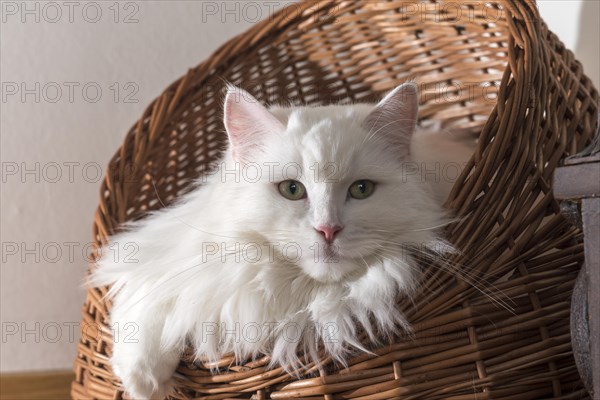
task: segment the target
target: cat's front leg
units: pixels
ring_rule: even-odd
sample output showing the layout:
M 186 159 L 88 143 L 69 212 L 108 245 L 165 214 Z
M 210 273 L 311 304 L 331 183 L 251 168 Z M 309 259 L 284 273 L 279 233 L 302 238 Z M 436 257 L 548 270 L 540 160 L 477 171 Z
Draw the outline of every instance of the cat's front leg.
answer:
M 168 310 L 167 306 L 149 306 L 143 300 L 133 305 L 130 299 L 118 298 L 128 293 L 120 293 L 116 298 L 111 317 L 114 337 L 113 354 L 111 358 L 111 362 L 115 375 L 122 381 L 124 389 L 132 399 L 164 399 L 171 389 L 171 380 L 180 358 L 180 351 L 178 347 L 165 347 L 161 342 L 162 334 Z

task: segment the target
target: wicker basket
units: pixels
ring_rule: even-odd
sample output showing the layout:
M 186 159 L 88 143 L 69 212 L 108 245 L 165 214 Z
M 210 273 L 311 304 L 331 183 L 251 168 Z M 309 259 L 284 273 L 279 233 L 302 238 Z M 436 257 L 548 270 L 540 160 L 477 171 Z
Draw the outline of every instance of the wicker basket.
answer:
M 399 303 L 415 326 L 415 337 L 378 349 L 377 356 L 364 355 L 350 361 L 347 369 L 339 370 L 325 360 L 325 367 L 298 379 L 278 369 L 265 370 L 268 358 L 233 367 L 228 356 L 221 360 L 222 373 L 212 376 L 205 365 L 185 355 L 178 369 L 174 398 L 335 399 L 498 399 L 581 398 L 587 396 L 573 362 L 569 331 L 570 293 L 583 256 L 581 232 L 562 219 L 551 191 L 551 176 L 560 159 L 585 147 L 597 125 L 598 93 L 571 54 L 541 20 L 534 2 L 516 0 L 497 3 L 426 1 L 335 1 L 300 3 L 282 11 L 225 44 L 214 55 L 167 88 L 145 111 L 111 161 L 101 188 L 101 197 L 94 224 L 94 239 L 100 244 L 124 222 L 166 205 L 185 191 L 222 149 L 225 137 L 222 120 L 223 79 L 242 85 L 261 100 L 319 104 L 342 101 L 372 101 L 403 80 L 416 77 L 422 89 L 420 118 L 442 120 L 445 128 L 460 127 L 479 133 L 479 145 L 470 165 L 459 178 L 446 205 L 463 218 L 447 230 L 448 237 L 464 252 L 451 262 L 462 267 L 451 271 L 423 262 L 423 289 L 412 304 Z M 125 396 L 110 367 L 111 337 L 107 324 L 110 305 L 100 301 L 106 290 L 89 289 L 83 310 L 82 338 L 78 348 L 72 394 L 74 398 L 116 399 Z

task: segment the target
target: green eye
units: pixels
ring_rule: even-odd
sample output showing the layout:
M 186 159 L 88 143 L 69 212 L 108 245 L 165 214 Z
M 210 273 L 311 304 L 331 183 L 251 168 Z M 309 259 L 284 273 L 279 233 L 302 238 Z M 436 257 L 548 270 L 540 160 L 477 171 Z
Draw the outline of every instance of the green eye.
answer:
M 358 180 L 351 185 L 349 189 L 349 193 L 352 198 L 359 199 L 364 199 L 372 195 L 375 186 L 374 182 L 367 180 Z
M 279 183 L 278 186 L 279 191 L 282 196 L 290 200 L 298 200 L 302 199 L 306 197 L 306 190 L 303 184 L 297 181 L 293 180 L 286 180 Z

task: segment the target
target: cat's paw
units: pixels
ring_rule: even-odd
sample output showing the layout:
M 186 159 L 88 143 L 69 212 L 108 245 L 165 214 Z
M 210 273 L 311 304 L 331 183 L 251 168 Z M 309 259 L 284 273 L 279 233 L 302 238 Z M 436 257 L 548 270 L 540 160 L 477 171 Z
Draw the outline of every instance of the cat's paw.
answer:
M 134 362 L 130 359 L 123 362 L 114 358 L 112 360 L 113 371 L 123 384 L 123 387 L 132 400 L 141 400 L 152 399 L 160 400 L 164 399 L 171 390 L 172 386 L 173 367 L 168 363 L 151 366 L 149 360 L 138 360 Z
M 172 388 L 172 371 L 160 370 L 160 367 L 152 369 L 142 363 L 127 366 L 115 364 L 113 360 L 113 369 L 116 375 L 122 382 L 124 390 L 132 400 L 144 400 L 148 399 L 161 400 L 165 398 Z

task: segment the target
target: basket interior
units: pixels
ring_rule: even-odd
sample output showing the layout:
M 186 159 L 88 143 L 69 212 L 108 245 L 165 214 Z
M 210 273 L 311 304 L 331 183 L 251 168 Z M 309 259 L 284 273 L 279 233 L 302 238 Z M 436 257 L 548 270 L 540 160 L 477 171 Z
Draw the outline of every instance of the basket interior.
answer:
M 255 47 L 243 49 L 207 78 L 186 92 L 181 105 L 168 120 L 161 136 L 157 137 L 147 161 L 141 169 L 144 177 L 132 191 L 137 194 L 128 201 L 127 219 L 135 218 L 149 210 L 162 207 L 187 190 L 191 181 L 201 175 L 219 155 L 225 143 L 222 103 L 226 81 L 239 85 L 267 104 L 324 104 L 340 102 L 374 102 L 401 82 L 413 79 L 418 82 L 421 93 L 420 121 L 431 119 L 442 122 L 444 128 L 470 130 L 476 136 L 486 122 L 496 101 L 501 79 L 508 61 L 508 34 L 503 8 L 496 4 L 467 10 L 450 6 L 437 13 L 433 4 L 409 17 L 399 14 L 397 5 L 380 2 L 367 2 L 354 5 L 345 4 L 342 14 L 339 3 L 323 4 L 315 15 L 303 21 L 292 21 L 281 35 L 267 38 Z M 291 18 L 300 11 L 293 6 L 289 12 Z M 464 21 L 464 12 L 472 16 Z

